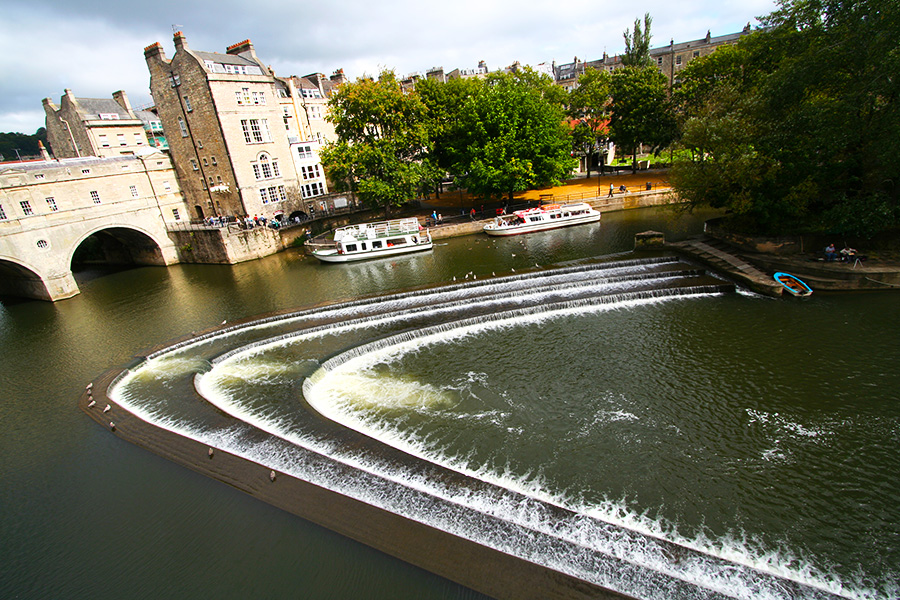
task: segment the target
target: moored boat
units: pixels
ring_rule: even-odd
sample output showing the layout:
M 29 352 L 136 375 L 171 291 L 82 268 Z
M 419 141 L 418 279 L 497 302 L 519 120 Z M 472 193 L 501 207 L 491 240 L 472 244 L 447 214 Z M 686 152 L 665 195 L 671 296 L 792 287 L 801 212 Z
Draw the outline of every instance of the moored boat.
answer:
M 808 296 L 812 294 L 812 289 L 804 282 L 796 276 L 782 272 L 776 272 L 774 275 L 774 279 L 783 286 L 786 291 L 795 296 Z
M 432 239 L 427 229 L 423 229 L 415 217 L 381 222 L 356 224 L 336 229 L 334 233 L 334 243 L 332 247 L 315 249 L 310 253 L 322 262 L 342 263 L 379 258 L 408 253 L 429 250 L 433 247 Z
M 496 236 L 507 236 L 546 230 L 568 226 L 595 222 L 599 221 L 602 214 L 586 203 L 562 204 L 556 204 L 548 205 L 517 211 L 509 215 L 501 215 L 484 225 L 483 229 L 486 234 Z

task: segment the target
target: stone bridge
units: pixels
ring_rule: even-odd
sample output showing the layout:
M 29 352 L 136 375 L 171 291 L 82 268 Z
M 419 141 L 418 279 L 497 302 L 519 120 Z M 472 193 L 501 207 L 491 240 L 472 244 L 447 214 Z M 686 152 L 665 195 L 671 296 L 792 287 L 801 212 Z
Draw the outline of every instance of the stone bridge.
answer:
M 80 249 L 90 237 L 91 259 L 103 264 L 168 265 L 179 262 L 177 247 L 167 234 L 166 222 L 186 217 L 187 211 L 167 156 L 163 161 L 158 154 L 147 157 L 98 158 L 18 163 L 0 170 L 0 295 L 55 301 L 77 295 L 79 289 L 72 272 L 73 260 Z

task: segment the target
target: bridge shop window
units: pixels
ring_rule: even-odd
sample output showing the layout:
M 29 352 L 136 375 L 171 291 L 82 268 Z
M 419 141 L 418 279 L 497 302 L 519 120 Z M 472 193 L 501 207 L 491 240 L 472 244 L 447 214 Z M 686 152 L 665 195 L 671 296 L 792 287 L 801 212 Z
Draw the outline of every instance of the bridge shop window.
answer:
M 180 220 L 180 216 L 179 209 L 177 208 L 173 208 L 172 211 L 174 220 L 178 221 Z
M 140 196 L 139 195 L 138 190 L 136 185 L 131 185 L 130 187 L 129 185 L 130 192 L 132 197 L 136 198 Z
M 90 191 L 90 195 L 94 204 L 101 204 L 101 200 L 98 191 Z
M 30 204 L 30 201 L 20 201 L 20 205 L 25 216 L 33 215 L 33 210 Z
M 54 197 L 48 197 L 45 199 L 49 209 L 52 213 L 58 211 L 58 207 Z

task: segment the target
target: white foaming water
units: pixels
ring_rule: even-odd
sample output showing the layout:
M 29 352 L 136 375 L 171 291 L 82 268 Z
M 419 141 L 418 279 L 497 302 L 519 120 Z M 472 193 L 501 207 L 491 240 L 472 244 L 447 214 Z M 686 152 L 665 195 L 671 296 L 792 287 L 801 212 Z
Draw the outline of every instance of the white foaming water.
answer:
M 141 410 L 139 401 L 117 391 L 128 387 L 128 376 L 113 389 L 119 401 L 141 417 L 176 433 L 216 446 L 347 495 L 444 530 L 622 592 L 648 598 L 679 597 L 708 597 L 706 589 L 741 598 L 788 598 L 778 582 L 761 582 L 738 565 L 746 565 L 837 593 L 847 593 L 838 582 L 830 582 L 795 569 L 782 569 L 783 557 L 749 555 L 746 545 L 683 539 L 657 520 L 631 512 L 623 502 L 567 508 L 577 511 L 566 518 L 549 517 L 540 503 L 527 500 L 527 496 L 565 507 L 568 501 L 547 491 L 539 475 L 522 477 L 499 471 L 492 465 L 467 473 L 523 494 L 483 497 L 471 490 L 450 488 L 411 473 L 385 472 L 384 466 L 367 457 L 351 455 L 320 440 L 306 439 L 260 411 L 248 410 L 239 400 L 228 396 L 221 384 L 230 369 L 238 366 L 243 358 L 292 341 L 285 339 L 231 353 L 209 373 L 196 379 L 197 388 L 210 403 L 246 423 L 300 448 L 327 455 L 356 469 L 358 477 L 348 479 L 345 473 L 336 474 L 333 469 L 312 466 L 278 444 L 246 445 L 240 426 L 223 431 L 208 431 L 183 426 L 154 411 Z M 335 407 L 356 405 L 356 398 L 345 396 L 334 406 L 332 394 L 347 387 L 341 378 L 358 377 L 379 362 L 392 359 L 430 344 L 445 342 L 472 333 L 536 322 L 551 316 L 546 313 L 536 313 L 507 322 L 500 320 L 468 325 L 359 353 L 328 373 L 317 373 L 314 385 L 307 386 L 307 401 L 315 402 L 322 412 L 342 415 Z M 733 560 L 731 567 L 712 564 L 701 555 L 690 557 L 674 568 L 668 552 L 628 533 L 630 529 Z M 423 458 L 440 461 L 420 440 L 400 435 L 359 419 L 351 426 Z M 492 521 L 485 528 L 474 514 L 463 518 L 452 508 L 429 512 L 429 503 L 413 502 L 406 494 L 423 492 L 457 507 L 525 528 L 522 536 L 512 535 Z M 556 311 L 552 316 L 636 306 L 661 299 L 648 299 Z M 440 390 L 419 391 L 415 381 L 402 381 L 407 393 L 418 394 L 423 405 L 444 403 Z M 654 571 L 691 583 L 677 594 L 654 578 Z M 392 319 L 384 317 L 358 323 L 327 327 L 311 335 L 325 335 Z M 585 562 L 584 549 L 643 566 L 629 572 L 620 562 L 598 563 L 594 554 Z M 547 537 L 542 544 L 533 543 L 534 531 Z M 252 382 L 255 364 L 244 375 Z M 866 593 L 854 592 L 847 597 L 868 597 Z M 395 380 L 389 389 L 399 396 Z M 607 523 L 624 529 L 608 531 Z M 379 480 L 394 484 L 387 489 Z

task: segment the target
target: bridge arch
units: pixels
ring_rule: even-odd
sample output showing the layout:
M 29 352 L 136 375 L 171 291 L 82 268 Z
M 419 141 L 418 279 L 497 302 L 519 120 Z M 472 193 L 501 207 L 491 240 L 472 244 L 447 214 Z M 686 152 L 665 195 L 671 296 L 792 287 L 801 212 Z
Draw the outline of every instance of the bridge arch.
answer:
M 163 248 L 173 245 L 167 238 L 164 243 L 157 240 L 153 234 L 141 227 L 124 224 L 104 224 L 85 231 L 68 250 L 68 258 L 66 263 L 71 271 L 73 265 L 83 264 L 142 265 L 164 266 L 173 262 L 164 252 Z
M 59 298 L 54 298 L 46 282 L 45 278 L 35 266 L 26 264 L 19 260 L 6 256 L 0 256 L 0 298 L 20 298 L 44 300 L 53 300 Z

